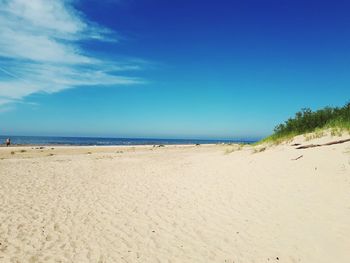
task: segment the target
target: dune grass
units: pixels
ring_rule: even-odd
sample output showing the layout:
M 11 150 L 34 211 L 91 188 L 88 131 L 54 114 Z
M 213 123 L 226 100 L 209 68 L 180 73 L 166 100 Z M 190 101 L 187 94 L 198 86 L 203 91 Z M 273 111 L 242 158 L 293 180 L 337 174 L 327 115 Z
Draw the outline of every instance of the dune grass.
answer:
M 242 150 L 245 145 L 245 144 L 240 143 L 238 144 L 230 144 L 228 145 L 229 147 L 225 149 L 225 154 L 229 154 L 234 152 Z
M 294 118 L 290 118 L 283 123 L 276 126 L 272 135 L 265 138 L 257 143 L 256 144 L 268 143 L 269 144 L 278 144 L 290 140 L 294 137 L 298 135 L 309 133 L 315 133 L 309 138 L 307 137 L 306 139 L 313 139 L 313 136 L 317 136 L 314 138 L 322 137 L 324 129 L 330 129 L 333 136 L 339 135 L 344 131 L 350 132 L 350 102 L 341 107 L 326 107 L 317 111 L 313 111 L 308 108 L 303 109 L 295 114 Z

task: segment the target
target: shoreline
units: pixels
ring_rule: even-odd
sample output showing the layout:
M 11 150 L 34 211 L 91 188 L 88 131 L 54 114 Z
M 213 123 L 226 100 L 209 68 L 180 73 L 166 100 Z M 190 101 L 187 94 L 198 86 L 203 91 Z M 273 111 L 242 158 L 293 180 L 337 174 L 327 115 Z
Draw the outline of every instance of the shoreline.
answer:
M 11 146 L 27 146 L 38 147 L 42 146 L 46 147 L 71 146 L 129 146 L 144 145 L 148 146 L 159 145 L 189 145 L 198 144 L 202 145 L 207 144 L 218 144 L 225 143 L 223 144 L 238 143 L 253 143 L 257 141 L 256 139 L 245 139 L 247 140 L 239 139 L 174 139 L 140 138 L 114 138 L 92 137 L 60 137 L 38 136 L 0 136 L 0 147 L 6 146 L 3 142 L 8 138 L 12 139 L 11 140 Z
M 226 146 L 222 144 L 204 144 L 200 145 L 190 144 L 179 144 L 177 145 L 119 145 L 115 146 L 111 145 L 103 146 L 73 146 L 69 145 L 65 146 L 60 145 L 60 146 L 49 145 L 43 146 L 18 146 L 0 147 L 0 160 L 14 159 L 18 159 L 18 160 L 30 158 L 49 157 L 59 156 L 66 155 L 75 155 L 106 154 L 140 152 L 147 152 L 154 151 L 154 152 L 178 150 L 194 149 L 201 150 L 213 148 L 222 149 Z
M 177 147 L 175 146 L 184 147 L 203 146 L 228 145 L 226 146 L 235 145 L 239 145 L 239 143 L 222 143 L 214 144 L 216 143 L 209 144 L 211 143 L 207 143 L 205 144 L 146 144 L 124 145 L 74 145 L 68 144 L 64 145 L 60 144 L 59 145 L 55 144 L 47 144 L 43 145 L 39 144 L 30 144 L 32 145 L 24 144 L 12 145 L 8 146 L 4 145 L 0 145 L 0 149 L 7 149 L 26 148 L 30 148 L 34 150 L 41 149 L 45 149 L 54 147 L 55 148 L 108 148 L 112 148 L 121 147 L 130 148 L 135 147 L 140 148 L 145 147 L 149 148 L 150 147 L 156 148 L 167 147 Z

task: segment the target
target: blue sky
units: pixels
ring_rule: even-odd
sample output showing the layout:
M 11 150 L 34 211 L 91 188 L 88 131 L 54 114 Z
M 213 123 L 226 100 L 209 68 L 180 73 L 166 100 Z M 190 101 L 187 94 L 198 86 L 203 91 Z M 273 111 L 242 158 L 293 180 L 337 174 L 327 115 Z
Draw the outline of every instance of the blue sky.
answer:
M 261 137 L 271 133 L 275 125 L 285 120 L 303 107 L 319 108 L 327 105 L 340 106 L 350 99 L 350 15 L 350 1 L 291 1 L 281 0 L 211 1 L 179 0 L 175 1 L 147 0 L 31 0 L 0 0 L 0 134 L 31 135 L 186 138 L 205 138 L 220 139 Z

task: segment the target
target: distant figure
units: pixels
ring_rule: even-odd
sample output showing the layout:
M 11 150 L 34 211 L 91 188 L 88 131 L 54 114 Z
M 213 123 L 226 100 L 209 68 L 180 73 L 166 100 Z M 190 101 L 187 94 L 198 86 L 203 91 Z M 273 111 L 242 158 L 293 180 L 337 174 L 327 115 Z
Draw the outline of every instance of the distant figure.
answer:
M 10 138 L 7 138 L 6 141 L 6 145 L 7 147 L 11 145 L 11 141 Z

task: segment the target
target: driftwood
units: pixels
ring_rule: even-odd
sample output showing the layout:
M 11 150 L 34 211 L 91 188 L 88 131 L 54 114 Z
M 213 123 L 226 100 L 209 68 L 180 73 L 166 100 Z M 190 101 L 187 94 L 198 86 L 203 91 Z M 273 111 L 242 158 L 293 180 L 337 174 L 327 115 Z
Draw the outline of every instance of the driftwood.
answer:
M 350 140 L 350 139 L 345 139 L 343 140 L 335 141 L 324 144 L 322 144 L 326 146 L 329 145 L 338 144 L 346 142 L 349 142 Z
M 343 139 L 345 140 L 341 140 L 333 141 L 328 143 L 322 144 L 311 144 L 297 147 L 296 149 L 304 149 L 318 147 L 323 146 L 327 146 L 337 144 L 346 143 L 344 142 L 349 142 L 350 140 L 350 139 Z
M 310 144 L 308 145 L 300 146 L 295 149 L 304 149 L 316 147 L 323 146 L 320 144 Z
M 303 155 L 298 156 L 297 158 L 293 159 L 290 160 L 297 160 L 303 157 Z
M 295 144 L 290 145 L 292 146 L 298 146 L 302 144 L 299 143 L 295 143 Z

